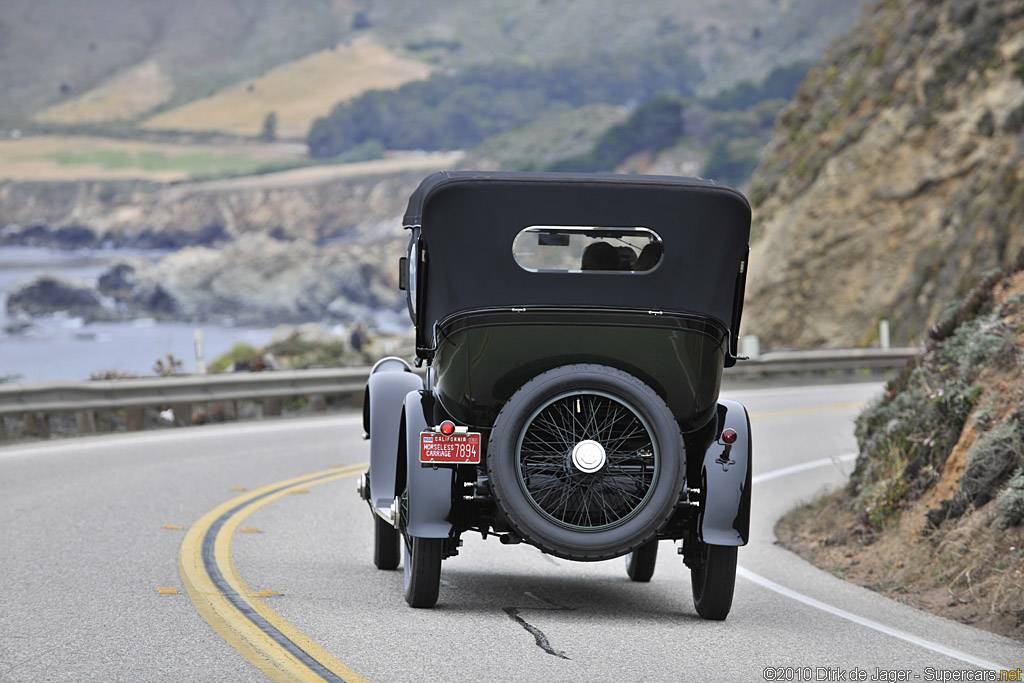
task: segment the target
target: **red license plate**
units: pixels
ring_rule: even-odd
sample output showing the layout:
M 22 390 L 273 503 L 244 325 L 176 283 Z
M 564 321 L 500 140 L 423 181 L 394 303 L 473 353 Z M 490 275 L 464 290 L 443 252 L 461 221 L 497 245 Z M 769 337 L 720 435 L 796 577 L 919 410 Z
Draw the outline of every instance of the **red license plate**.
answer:
M 475 464 L 480 462 L 480 447 L 481 437 L 480 433 L 469 433 L 446 435 L 433 432 L 421 432 L 421 444 L 420 461 L 424 463 L 438 463 Z

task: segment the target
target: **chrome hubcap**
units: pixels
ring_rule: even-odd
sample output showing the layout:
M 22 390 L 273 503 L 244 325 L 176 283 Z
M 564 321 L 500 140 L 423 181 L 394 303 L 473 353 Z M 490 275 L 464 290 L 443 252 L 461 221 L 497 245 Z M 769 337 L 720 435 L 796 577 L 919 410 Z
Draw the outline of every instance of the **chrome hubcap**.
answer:
M 598 442 L 591 440 L 585 440 L 576 444 L 572 451 L 572 461 L 578 470 L 585 473 L 593 473 L 598 471 L 606 464 L 607 458 L 604 447 Z

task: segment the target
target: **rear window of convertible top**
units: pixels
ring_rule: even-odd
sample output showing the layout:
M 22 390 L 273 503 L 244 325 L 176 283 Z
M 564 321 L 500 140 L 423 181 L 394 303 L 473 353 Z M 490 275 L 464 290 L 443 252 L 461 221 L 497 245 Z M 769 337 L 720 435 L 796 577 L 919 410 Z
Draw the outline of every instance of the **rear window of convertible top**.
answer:
M 530 226 L 519 232 L 513 243 L 513 255 L 518 265 L 529 272 L 611 273 L 642 273 L 653 269 L 660 263 L 663 252 L 663 244 L 660 236 L 648 228 L 640 227 L 535 226 Z

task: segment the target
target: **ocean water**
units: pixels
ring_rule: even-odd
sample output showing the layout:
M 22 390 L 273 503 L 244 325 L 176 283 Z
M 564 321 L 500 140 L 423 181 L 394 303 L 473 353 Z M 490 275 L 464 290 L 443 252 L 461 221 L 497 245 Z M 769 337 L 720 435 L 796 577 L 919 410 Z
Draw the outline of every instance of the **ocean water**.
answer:
M 0 247 L 0 377 L 17 376 L 16 382 L 28 383 L 57 380 L 85 380 L 93 373 L 114 370 L 152 376 L 155 362 L 169 354 L 182 361 L 184 372 L 196 372 L 195 330 L 202 330 L 204 358 L 208 362 L 228 351 L 234 344 L 242 342 L 258 347 L 269 344 L 272 328 L 233 327 L 229 324 L 161 322 L 145 319 L 122 322 L 100 322 L 86 324 L 82 319 L 58 315 L 34 320 L 33 324 L 20 333 L 7 333 L 2 330 L 11 320 L 6 313 L 6 295 L 16 286 L 44 273 L 70 280 L 82 280 L 93 284 L 117 257 L 127 255 L 157 259 L 162 253 L 115 250 L 64 251 L 31 247 Z

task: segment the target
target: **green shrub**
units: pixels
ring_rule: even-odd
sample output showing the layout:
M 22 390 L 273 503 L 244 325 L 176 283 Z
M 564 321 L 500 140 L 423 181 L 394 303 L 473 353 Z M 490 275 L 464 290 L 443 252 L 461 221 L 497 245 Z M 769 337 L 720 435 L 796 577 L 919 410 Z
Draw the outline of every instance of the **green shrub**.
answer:
M 1016 344 L 1018 331 L 1005 324 L 1001 318 L 1016 313 L 1024 302 L 1024 296 L 1012 297 L 992 313 L 992 292 L 997 283 L 1024 268 L 1024 249 L 1007 270 L 988 272 L 962 303 L 951 304 L 931 333 L 932 342 L 926 354 L 904 367 L 888 384 L 884 395 L 858 416 L 855 432 L 860 452 L 847 490 L 877 528 L 898 514 L 902 501 L 918 498 L 938 481 L 953 448 L 959 440 L 967 417 L 978 403 L 983 388 L 974 384 L 983 368 L 1009 368 L 1020 361 Z M 928 513 L 929 526 L 938 527 L 945 520 L 962 516 L 971 506 L 985 505 L 1017 470 L 1024 467 L 1024 409 L 1002 424 L 993 425 L 992 400 L 975 413 L 974 425 L 984 431 L 968 455 L 968 461 L 958 493 Z M 1011 491 L 1000 496 L 1000 505 L 1011 511 L 1000 519 L 1013 519 L 1018 494 Z
M 980 394 L 980 388 L 968 385 L 951 373 L 943 373 L 921 366 L 911 371 L 907 386 L 898 392 L 891 388 L 880 400 L 860 414 L 857 420 L 855 431 L 859 446 L 859 456 L 847 490 L 855 496 L 858 505 L 867 511 L 875 528 L 881 528 L 887 520 L 896 516 L 903 498 L 917 499 L 936 482 L 950 452 L 958 440 L 964 424 Z
M 172 354 L 168 353 L 162 358 L 158 358 L 153 365 L 152 370 L 157 376 L 167 377 L 179 374 L 183 369 L 183 362 Z
M 1003 530 L 1021 523 L 1024 519 L 1024 469 L 1017 471 L 1016 475 L 1011 479 L 1006 489 L 1001 493 L 996 502 L 996 507 L 998 516 L 996 520 L 998 528 Z
M 218 357 L 208 365 L 211 372 L 224 372 L 237 361 L 251 361 L 257 354 L 256 350 L 248 344 L 244 343 L 236 343 L 229 351 Z
M 993 414 L 992 413 L 992 403 L 991 400 L 975 411 L 972 423 L 974 427 L 981 431 L 986 431 L 992 427 Z
M 907 368 L 890 383 L 884 396 L 858 416 L 855 432 L 860 447 L 857 463 L 848 488 L 864 508 L 872 506 L 871 521 L 879 525 L 899 511 L 898 497 L 918 498 L 935 483 L 960 435 L 967 418 L 978 402 L 983 388 L 974 384 L 982 368 L 992 365 L 1000 368 L 1016 359 L 1015 332 L 992 314 L 961 323 L 918 364 Z M 961 516 L 970 503 L 980 504 L 993 482 L 1005 481 L 1005 459 L 991 463 L 979 455 L 975 468 L 967 478 L 965 497 L 950 501 L 932 515 L 936 525 L 946 518 Z M 1002 425 L 985 434 L 975 447 L 997 449 L 1005 433 Z M 976 423 L 991 424 L 992 414 L 983 410 L 976 415 Z
M 319 367 L 341 367 L 346 365 L 347 345 L 340 339 L 323 342 L 304 341 L 299 333 L 295 333 L 286 340 L 268 346 L 266 351 L 280 359 L 291 369 L 305 369 Z
M 960 491 L 927 514 L 929 525 L 936 528 L 946 520 L 959 518 L 971 507 L 980 507 L 993 499 L 1005 482 L 1019 470 L 1024 462 L 1024 438 L 1021 433 L 1021 422 L 1011 419 L 982 434 L 975 443 L 968 454 L 968 463 L 960 481 Z M 1003 505 L 1007 506 L 1012 517 L 1014 495 L 1011 491 Z M 1001 515 L 1003 508 L 997 506 Z
M 740 185 L 748 179 L 758 165 L 763 147 L 761 140 L 751 137 L 732 140 L 718 140 L 709 148 L 707 160 L 701 173 L 703 177 L 711 178 L 729 185 Z
M 957 367 L 960 378 L 970 383 L 986 365 L 1003 368 L 1011 364 L 1016 356 L 1015 331 L 1006 325 L 996 315 L 987 315 L 964 323 L 957 328 L 940 348 L 936 348 L 934 360 L 940 367 Z
M 992 297 L 992 291 L 996 284 L 1003 279 L 1004 275 L 998 271 L 993 271 L 986 274 L 982 280 L 971 292 L 963 302 L 954 302 L 950 304 L 943 316 L 929 332 L 930 338 L 935 341 L 942 341 L 949 337 L 960 324 L 975 317 L 986 310 L 991 303 Z
M 799 61 L 792 64 L 775 67 L 760 83 L 745 80 L 703 101 L 708 107 L 720 110 L 747 109 L 765 100 L 776 99 L 790 100 L 806 77 L 811 66 L 810 62 Z
M 555 162 L 546 170 L 559 171 L 588 172 L 612 170 L 632 154 L 642 151 L 656 152 L 675 144 L 683 134 L 683 105 L 677 98 L 662 95 L 653 98 L 641 106 L 625 121 L 612 127 L 601 136 L 594 148 L 585 154 Z
M 93 381 L 114 380 L 138 377 L 138 374 L 134 372 L 124 371 L 114 368 L 111 369 L 90 373 L 90 380 Z

